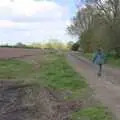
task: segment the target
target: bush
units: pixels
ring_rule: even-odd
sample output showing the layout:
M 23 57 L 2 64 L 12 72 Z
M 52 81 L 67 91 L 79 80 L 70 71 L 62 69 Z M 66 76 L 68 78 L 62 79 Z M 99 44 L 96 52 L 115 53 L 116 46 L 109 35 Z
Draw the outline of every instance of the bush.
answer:
M 24 44 L 19 42 L 20 43 L 18 43 L 13 47 L 20 48 L 25 48 L 27 46 L 25 45 Z
M 73 44 L 72 49 L 74 51 L 78 51 L 79 47 L 79 45 L 80 44 L 77 43 Z

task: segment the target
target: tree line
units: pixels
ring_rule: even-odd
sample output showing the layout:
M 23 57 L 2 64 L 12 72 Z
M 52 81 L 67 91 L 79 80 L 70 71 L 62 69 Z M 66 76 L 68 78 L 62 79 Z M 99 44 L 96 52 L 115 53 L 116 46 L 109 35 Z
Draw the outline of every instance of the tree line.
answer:
M 70 35 L 77 36 L 78 36 L 79 39 L 76 44 L 77 44 L 86 52 L 92 52 L 98 48 L 103 48 L 105 52 L 113 52 L 116 56 L 120 56 L 120 0 L 84 0 L 84 7 L 81 8 L 78 0 L 77 12 L 75 16 L 72 19 L 72 23 L 67 29 Z
M 28 45 L 21 42 L 19 42 L 14 45 L 6 44 L 0 45 L 1 48 L 24 48 L 31 49 L 35 48 L 36 50 L 36 48 L 47 49 L 55 49 L 68 50 L 73 44 L 74 43 L 68 44 L 61 42 L 59 41 L 61 40 L 53 39 L 49 39 L 51 40 L 47 40 L 49 41 L 45 43 L 33 43 Z

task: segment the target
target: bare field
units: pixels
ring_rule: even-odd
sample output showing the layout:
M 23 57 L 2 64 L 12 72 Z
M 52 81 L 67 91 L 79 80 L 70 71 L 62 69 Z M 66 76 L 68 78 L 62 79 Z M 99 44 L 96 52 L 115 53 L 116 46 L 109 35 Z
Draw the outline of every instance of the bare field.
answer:
M 41 53 L 42 50 L 40 49 L 29 49 L 15 48 L 0 48 L 0 59 L 4 59 L 17 58 L 23 57 L 27 56 L 25 57 L 29 56 L 36 55 L 40 53 Z

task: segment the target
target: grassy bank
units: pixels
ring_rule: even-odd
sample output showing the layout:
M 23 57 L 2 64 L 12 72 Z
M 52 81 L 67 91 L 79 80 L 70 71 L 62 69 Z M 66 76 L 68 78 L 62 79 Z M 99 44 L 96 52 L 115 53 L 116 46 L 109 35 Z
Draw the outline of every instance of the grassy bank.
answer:
M 111 120 L 112 118 L 112 117 L 108 115 L 110 114 L 106 112 L 104 107 L 99 107 L 95 106 L 97 107 L 90 107 L 82 110 L 73 114 L 73 120 Z
M 120 58 L 116 58 L 115 56 L 110 55 L 106 55 L 105 58 L 105 63 L 113 67 L 117 67 L 120 68 Z M 85 53 L 84 56 L 85 57 L 90 60 L 92 60 L 93 54 L 91 53 Z
M 113 56 L 108 56 L 107 59 L 107 63 L 112 66 L 115 67 L 116 67 L 120 68 L 120 58 L 117 58 Z
M 31 62 L 16 60 L 1 60 L 0 63 L 0 79 L 3 80 L 9 79 L 10 80 L 23 81 L 27 83 L 35 83 L 41 86 L 43 86 L 55 89 L 56 90 L 65 91 L 63 92 L 69 91 L 70 95 L 66 94 L 65 99 L 74 99 L 78 98 L 84 100 L 84 101 L 90 97 L 91 97 L 91 94 L 86 97 L 85 96 L 86 92 L 89 92 L 88 86 L 83 77 L 82 77 L 75 72 L 68 64 L 64 56 L 65 55 L 53 53 L 48 53 L 50 54 L 46 54 L 38 60 L 37 61 L 33 60 Z M 88 118 L 85 120 L 112 120 L 111 116 L 108 114 L 107 110 L 102 107 L 98 107 L 98 104 L 93 103 L 95 104 L 88 106 L 87 106 L 83 109 L 75 113 L 73 113 L 72 120 L 81 120 L 81 118 Z
M 85 53 L 84 56 L 85 57 L 90 60 L 92 60 L 93 54 L 91 53 Z

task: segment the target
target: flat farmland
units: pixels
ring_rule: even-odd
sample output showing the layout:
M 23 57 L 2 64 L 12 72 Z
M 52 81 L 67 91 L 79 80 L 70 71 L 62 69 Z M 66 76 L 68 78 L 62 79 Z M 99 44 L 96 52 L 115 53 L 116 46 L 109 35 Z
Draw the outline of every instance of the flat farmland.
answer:
M 18 58 L 28 56 L 36 55 L 40 53 L 42 51 L 39 49 L 29 49 L 15 48 L 0 48 L 0 59 L 5 59 L 14 58 Z

